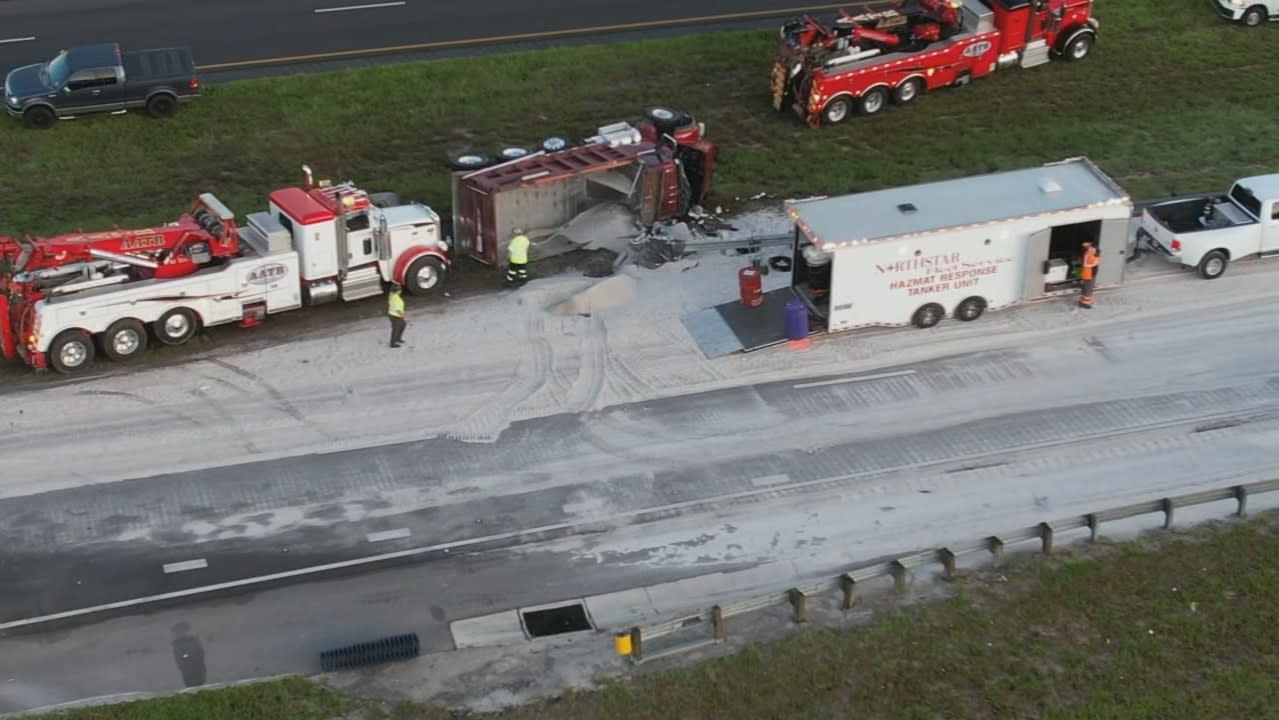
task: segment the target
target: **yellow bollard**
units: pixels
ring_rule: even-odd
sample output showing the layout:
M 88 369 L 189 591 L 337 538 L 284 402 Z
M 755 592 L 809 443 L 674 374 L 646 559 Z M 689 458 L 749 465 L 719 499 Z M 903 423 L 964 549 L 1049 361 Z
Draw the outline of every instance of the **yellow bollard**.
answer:
M 620 632 L 615 634 L 615 651 L 620 656 L 630 656 L 632 652 L 632 640 L 629 632 Z

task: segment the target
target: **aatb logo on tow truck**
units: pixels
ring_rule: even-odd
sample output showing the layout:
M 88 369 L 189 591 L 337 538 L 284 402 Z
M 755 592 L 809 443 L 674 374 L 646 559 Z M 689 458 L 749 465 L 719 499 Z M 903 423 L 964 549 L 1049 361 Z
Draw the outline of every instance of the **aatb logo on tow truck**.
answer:
M 284 278 L 288 273 L 288 269 L 286 265 L 278 263 L 272 263 L 261 267 L 251 272 L 247 277 L 247 282 L 251 284 L 262 285 Z

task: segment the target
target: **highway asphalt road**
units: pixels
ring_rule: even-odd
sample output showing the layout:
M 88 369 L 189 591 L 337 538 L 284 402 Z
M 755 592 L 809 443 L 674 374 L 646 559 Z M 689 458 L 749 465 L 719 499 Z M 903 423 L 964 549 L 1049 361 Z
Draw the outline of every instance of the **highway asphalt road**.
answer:
M 627 3 L 596 0 L 552 0 L 534 3 L 507 0 L 476 4 L 452 0 L 225 0 L 215 3 L 192 0 L 8 0 L 0 4 L 0 69 L 41 60 L 67 46 L 112 40 L 129 47 L 185 44 L 194 48 L 198 64 L 209 70 L 250 69 L 285 62 L 362 58 L 392 52 L 426 52 L 603 38 L 621 33 L 628 37 L 706 26 L 766 26 L 803 10 L 838 7 L 828 4 L 758 0 L 707 0 L 694 4 L 670 0 Z
M 1279 349 L 1278 319 L 1242 306 L 1214 312 L 1211 324 L 1193 312 L 1124 325 L 1082 339 L 1073 336 L 849 376 L 793 380 L 516 422 L 492 446 L 440 439 L 75 488 L 0 500 L 1 612 L 5 621 L 413 547 L 436 546 L 406 567 L 262 590 L 46 634 L 16 627 L 0 640 L 0 711 L 131 690 L 157 690 L 280 672 L 313 670 L 319 649 L 410 628 L 422 632 L 429 650 L 449 648 L 448 620 L 701 573 L 781 562 L 812 572 L 877 556 L 1150 497 L 1265 477 L 1273 471 L 1279 384 L 1271 359 Z M 166 574 L 164 564 L 199 560 L 208 566 Z M 408 536 L 374 543 L 368 535 L 390 530 Z M 204 659 L 203 672 L 188 663 L 197 646 Z

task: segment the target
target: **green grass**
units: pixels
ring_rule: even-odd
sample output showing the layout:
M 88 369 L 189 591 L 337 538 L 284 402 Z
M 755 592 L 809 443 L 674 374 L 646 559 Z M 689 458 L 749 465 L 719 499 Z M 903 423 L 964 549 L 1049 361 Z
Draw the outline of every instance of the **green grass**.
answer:
M 668 720 L 836 718 L 945 720 L 1147 720 L 1274 717 L 1279 691 L 1279 542 L 1273 515 L 1247 522 L 1166 535 L 1160 539 L 1038 559 L 959 580 L 955 599 L 899 611 L 878 623 L 860 628 L 803 631 L 784 641 L 763 644 L 683 670 L 643 675 L 612 683 L 599 692 L 580 692 L 488 717 L 494 720 Z M 454 716 L 444 710 L 407 705 L 395 707 L 348 698 L 295 679 L 70 713 L 48 720 L 255 720 L 260 717 L 299 720 L 442 720 Z
M 1218 20 L 1202 1 L 1100 0 L 1101 38 L 1093 57 L 1081 65 L 1059 62 L 1029 70 L 1004 70 L 964 88 L 939 90 L 911 107 L 815 132 L 770 109 L 767 86 L 775 32 L 727 33 L 613 46 L 573 48 L 360 70 L 317 76 L 257 80 L 210 87 L 204 100 L 167 123 L 132 115 L 76 120 L 48 132 L 28 131 L 15 122 L 0 123 L 0 233 L 62 231 L 168 221 L 202 191 L 213 190 L 240 214 L 264 208 L 266 191 L 300 179 L 299 164 L 308 163 L 322 176 L 341 175 L 374 189 L 392 189 L 448 212 L 446 153 L 469 147 L 491 152 L 499 142 L 534 142 L 553 132 L 584 138 L 605 122 L 636 117 L 645 104 L 670 103 L 687 109 L 704 121 L 724 152 L 715 201 L 734 207 L 734 199 L 765 191 L 776 195 L 831 194 L 1020 166 L 1086 153 L 1139 197 L 1222 186 L 1239 175 L 1274 170 L 1279 143 L 1271 130 L 1279 109 L 1279 75 L 1273 73 L 1277 28 L 1244 29 Z

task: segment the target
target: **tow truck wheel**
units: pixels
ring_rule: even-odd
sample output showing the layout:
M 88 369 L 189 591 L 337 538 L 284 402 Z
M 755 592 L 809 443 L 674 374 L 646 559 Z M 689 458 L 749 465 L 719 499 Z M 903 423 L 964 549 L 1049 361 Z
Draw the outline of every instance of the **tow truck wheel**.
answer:
M 908 104 L 916 99 L 921 92 L 923 87 L 923 82 L 918 78 L 913 78 L 901 84 L 894 90 L 893 99 L 896 104 L 901 105 Z
M 851 101 L 846 97 L 841 97 L 833 100 L 828 103 L 823 110 L 822 115 L 822 119 L 825 124 L 832 125 L 840 123 L 846 120 L 852 112 Z
M 417 296 L 429 294 L 438 288 L 444 280 L 445 272 L 443 265 L 438 258 L 427 256 L 416 259 L 410 266 L 405 277 L 405 283 L 410 293 Z
M 51 364 L 56 371 L 66 374 L 74 373 L 82 370 L 92 364 L 95 355 L 93 342 L 89 334 L 75 329 L 64 331 L 55 338 L 50 347 L 49 359 Z
M 962 321 L 973 321 L 980 318 L 986 308 L 986 301 L 980 297 L 974 296 L 966 299 L 959 304 L 955 310 L 954 317 Z
M 1243 24 L 1249 27 L 1256 27 L 1260 25 L 1267 15 L 1265 9 L 1259 6 L 1254 6 L 1246 11 L 1242 18 Z
M 147 337 L 145 329 L 142 323 L 133 319 L 121 319 L 112 324 L 100 338 L 100 343 L 103 353 L 113 361 L 121 362 L 130 360 L 140 355 L 145 351 Z
M 919 307 L 912 317 L 911 323 L 917 327 L 923 329 L 931 328 L 940 323 L 944 316 L 945 312 L 944 308 L 940 305 L 935 303 L 930 303 Z
M 1228 264 L 1228 259 L 1225 253 L 1220 250 L 1214 250 L 1205 255 L 1197 267 L 1197 271 L 1201 278 L 1206 279 L 1215 279 L 1221 277 L 1226 271 Z
M 1081 61 L 1088 57 L 1095 43 L 1095 39 L 1091 32 L 1085 32 L 1079 34 L 1071 40 L 1066 46 L 1063 54 L 1068 61 Z
M 24 121 L 27 126 L 34 129 L 48 129 L 52 127 L 56 121 L 56 116 L 50 108 L 43 106 L 38 106 L 26 110 L 23 116 Z
M 199 326 L 197 318 L 193 312 L 185 308 L 174 308 L 164 314 L 153 323 L 153 330 L 157 340 L 166 345 L 175 346 L 184 344 L 194 336 Z
M 875 88 L 862 95 L 859 101 L 859 109 L 862 114 L 867 115 L 872 115 L 881 111 L 887 103 L 888 94 L 884 88 Z

